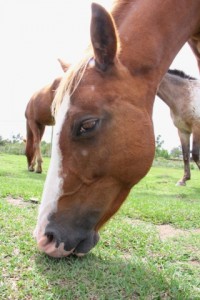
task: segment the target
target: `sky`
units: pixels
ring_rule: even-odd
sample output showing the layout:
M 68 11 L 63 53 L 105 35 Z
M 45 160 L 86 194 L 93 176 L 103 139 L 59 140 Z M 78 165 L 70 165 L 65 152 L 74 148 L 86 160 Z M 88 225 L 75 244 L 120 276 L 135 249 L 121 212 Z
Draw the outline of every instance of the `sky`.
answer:
M 51 82 L 57 77 L 62 76 L 63 73 L 57 59 L 61 58 L 67 62 L 72 63 L 76 61 L 82 54 L 89 42 L 90 10 L 91 0 L 0 0 L 0 35 L 1 39 L 0 54 L 0 85 L 1 89 L 0 106 L 0 136 L 4 138 L 10 138 L 19 133 L 24 137 L 26 136 L 26 124 L 24 114 L 27 104 L 33 93 Z M 153 117 L 155 136 L 161 135 L 162 140 L 164 141 L 163 148 L 169 150 L 180 145 L 177 129 L 173 125 L 169 112 L 169 108 L 156 96 Z M 188 74 L 199 78 L 199 74 L 195 58 L 187 43 L 180 51 L 170 67 L 182 70 Z M 95 0 L 109 10 L 112 4 L 112 0 Z M 50 142 L 51 132 L 51 127 L 46 127 L 44 138 L 47 142 Z

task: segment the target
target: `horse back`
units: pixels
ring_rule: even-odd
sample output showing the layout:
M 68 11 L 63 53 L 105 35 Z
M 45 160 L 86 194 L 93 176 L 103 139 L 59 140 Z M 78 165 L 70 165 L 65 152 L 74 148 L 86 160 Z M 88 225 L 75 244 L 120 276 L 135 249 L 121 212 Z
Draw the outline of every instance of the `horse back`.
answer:
M 33 94 L 27 105 L 25 112 L 25 116 L 27 120 L 31 120 L 38 123 L 38 124 L 45 125 L 54 125 L 55 122 L 51 112 L 51 105 L 55 95 L 55 92 L 58 87 L 61 80 L 61 77 L 54 79 L 53 83 L 49 84 Z

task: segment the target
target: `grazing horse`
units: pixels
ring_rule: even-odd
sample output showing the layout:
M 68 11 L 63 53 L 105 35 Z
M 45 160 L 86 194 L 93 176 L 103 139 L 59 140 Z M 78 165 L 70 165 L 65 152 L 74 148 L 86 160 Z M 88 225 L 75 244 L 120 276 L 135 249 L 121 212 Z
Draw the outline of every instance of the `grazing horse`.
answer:
M 37 174 L 38 173 L 42 173 L 42 157 L 40 147 L 41 140 L 45 130 L 45 126 L 52 126 L 55 124 L 55 120 L 53 116 L 51 111 L 51 107 L 55 94 L 55 92 L 61 80 L 61 77 L 56 79 L 50 84 L 44 87 L 33 95 L 29 101 L 26 108 L 25 112 L 26 122 L 26 145 L 25 152 L 27 159 L 28 166 L 28 170 L 32 172 L 35 170 Z M 64 72 L 68 69 L 68 65 L 58 58 L 58 60 Z M 36 171 L 35 169 L 36 164 Z
M 61 257 L 73 254 L 82 256 L 91 250 L 97 243 L 99 239 L 99 230 L 102 226 L 120 207 L 134 185 L 138 183 L 147 173 L 151 167 L 155 152 L 155 140 L 152 121 L 152 111 L 157 88 L 172 61 L 185 42 L 200 30 L 200 1 L 194 0 L 164 0 L 117 0 L 111 15 L 100 5 L 93 3 L 91 19 L 91 46 L 81 61 L 75 65 L 69 68 L 59 86 L 53 103 L 56 119 L 52 149 L 52 155 L 39 210 L 37 225 L 34 233 L 40 250 L 53 257 Z
M 35 171 L 38 173 L 42 173 L 42 157 L 40 147 L 41 140 L 45 130 L 45 126 L 53 126 L 55 123 L 55 121 L 51 111 L 51 105 L 55 95 L 55 92 L 62 78 L 57 78 L 50 84 L 46 86 L 37 92 L 33 94 L 33 95 L 28 103 L 25 111 L 26 123 L 26 144 L 25 153 L 27 158 L 28 166 L 28 170 L 32 172 Z M 36 164 L 36 170 L 35 169 Z
M 190 137 L 193 133 L 193 138 L 192 157 L 200 170 L 199 152 L 200 146 L 200 98 L 199 100 L 200 92 L 200 81 L 194 78 L 187 75 L 183 72 L 178 70 L 169 70 L 163 78 L 158 88 L 157 95 L 169 106 L 170 110 L 171 117 L 175 126 L 177 127 L 179 136 L 181 142 L 184 165 L 184 174 L 182 178 L 177 182 L 177 185 L 186 185 L 186 181 L 190 179 Z

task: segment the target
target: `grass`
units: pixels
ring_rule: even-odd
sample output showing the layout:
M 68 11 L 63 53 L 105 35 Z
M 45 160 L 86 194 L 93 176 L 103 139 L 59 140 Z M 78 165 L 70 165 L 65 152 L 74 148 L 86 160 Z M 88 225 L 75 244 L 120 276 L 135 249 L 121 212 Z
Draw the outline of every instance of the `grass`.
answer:
M 181 177 L 183 170 L 175 164 L 171 166 L 154 166 L 146 177 L 136 186 L 132 190 L 128 198 L 117 214 L 109 221 L 101 231 L 101 239 L 97 246 L 87 255 L 83 258 L 72 257 L 61 259 L 53 259 L 38 251 L 32 233 L 36 222 L 38 206 L 29 200 L 35 198 L 40 199 L 48 165 L 50 159 L 44 158 L 44 171 L 42 175 L 26 172 L 26 161 L 24 156 L 0 154 L 1 167 L 0 174 L 0 208 L 1 212 L 0 225 L 0 299 L 61 299 L 102 300 L 139 299 L 149 300 L 154 299 L 195 300 L 200 299 L 200 233 L 193 231 L 200 228 L 199 173 L 195 167 L 192 171 L 192 180 L 188 182 L 186 187 L 179 187 L 175 186 L 176 181 Z M 161 240 L 159 236 L 159 224 L 169 224 L 175 228 L 183 230 L 181 234 Z M 9 195 L 14 198 L 20 197 L 26 200 L 19 205 L 10 204 L 6 199 Z
M 14 155 L 4 154 L 0 153 L 0 160 L 1 164 L 0 169 L 0 179 L 1 177 L 0 186 L 0 199 L 12 194 L 13 197 L 21 197 L 27 200 L 33 197 L 37 198 L 41 198 L 41 194 L 44 182 L 46 176 L 46 172 L 39 175 L 35 173 L 27 172 L 27 165 L 25 156 L 19 155 Z M 49 159 L 45 158 L 44 161 L 44 171 L 48 169 Z

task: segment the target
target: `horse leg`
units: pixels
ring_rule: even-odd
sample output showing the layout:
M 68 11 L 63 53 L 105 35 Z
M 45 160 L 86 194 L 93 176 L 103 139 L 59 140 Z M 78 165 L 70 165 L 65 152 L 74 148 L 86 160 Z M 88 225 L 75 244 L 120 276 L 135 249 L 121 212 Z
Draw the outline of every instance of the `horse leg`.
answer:
M 44 133 L 45 127 L 44 125 L 40 125 L 39 128 L 39 143 L 36 144 L 36 160 L 37 162 L 36 173 L 42 173 L 42 163 L 43 163 L 41 151 L 41 140 Z
M 183 177 L 175 184 L 178 186 L 185 186 L 188 179 L 189 181 L 191 177 L 190 170 L 190 133 L 180 131 L 179 129 L 178 131 L 179 137 L 181 142 L 182 150 L 183 159 L 184 165 L 184 172 Z
M 31 129 L 32 133 L 33 136 L 32 141 L 33 154 L 29 169 L 30 171 L 34 171 L 35 169 L 36 161 L 38 154 L 38 152 L 40 152 L 40 129 L 38 124 L 33 120 L 29 121 L 29 125 Z M 36 173 L 38 167 L 36 165 Z M 38 173 L 40 173 L 39 171 Z M 39 147 L 39 150 L 38 149 Z
M 192 157 L 194 161 L 200 170 L 199 150 L 200 152 L 200 130 L 198 127 L 196 131 L 195 129 L 193 132 L 193 142 L 192 153 Z
M 28 120 L 26 123 L 26 133 L 27 131 L 26 139 L 26 143 L 25 154 L 27 158 L 28 168 L 28 170 L 32 172 L 34 171 L 34 167 L 33 163 L 34 157 L 35 152 L 33 142 L 33 133 L 30 126 Z

